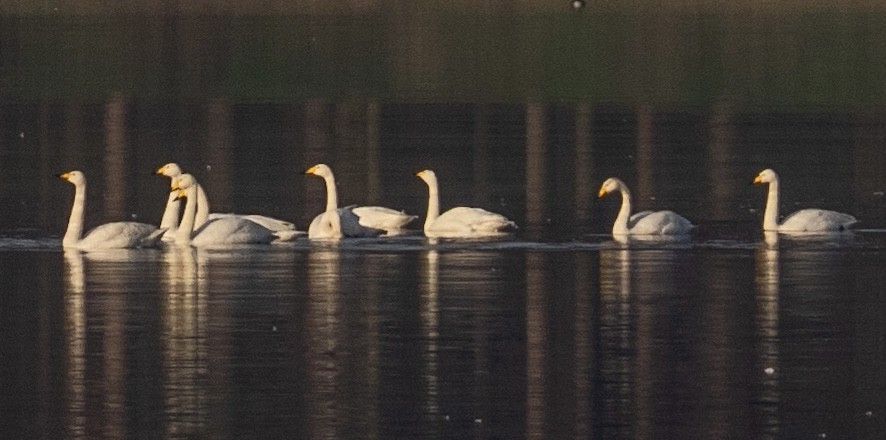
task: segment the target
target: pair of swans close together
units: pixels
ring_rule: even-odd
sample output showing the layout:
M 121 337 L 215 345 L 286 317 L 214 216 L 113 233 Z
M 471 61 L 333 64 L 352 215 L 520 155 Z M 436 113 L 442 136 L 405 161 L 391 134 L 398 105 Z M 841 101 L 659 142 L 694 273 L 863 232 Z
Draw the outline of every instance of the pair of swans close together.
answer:
M 315 217 L 309 227 L 308 234 L 309 238 L 371 237 L 384 234 L 396 235 L 402 232 L 406 225 L 418 217 L 388 208 L 377 206 L 350 207 L 338 208 L 335 179 L 331 169 L 326 164 L 318 164 L 308 169 L 305 173 L 319 176 L 325 180 L 327 195 L 326 211 Z M 423 229 L 424 234 L 431 238 L 486 237 L 501 235 L 517 227 L 514 223 L 503 216 L 480 208 L 464 207 L 455 207 L 440 215 L 438 182 L 435 173 L 430 170 L 423 170 L 416 175 L 427 184 L 429 190 L 428 209 Z
M 58 175 L 75 186 L 75 197 L 67 230 L 63 240 L 63 247 L 87 250 L 94 249 L 153 247 L 164 241 L 181 245 L 200 246 L 272 243 L 290 241 L 303 234 L 292 223 L 266 216 L 210 213 L 208 198 L 202 187 L 192 175 L 183 173 L 178 164 L 169 163 L 154 172 L 171 178 L 171 190 L 159 228 L 149 224 L 133 222 L 112 222 L 97 227 L 82 238 L 86 193 L 86 177 L 81 171 L 73 171 Z M 337 239 L 345 237 L 375 237 L 383 234 L 396 235 L 402 232 L 406 225 L 418 217 L 388 208 L 373 206 L 339 208 L 334 176 L 330 168 L 322 163 L 308 169 L 305 173 L 322 177 L 326 181 L 327 195 L 326 210 L 314 218 L 309 227 L 308 236 L 313 239 Z M 429 187 L 428 215 L 423 227 L 427 237 L 486 237 L 504 234 L 517 226 L 503 216 L 479 208 L 457 207 L 439 215 L 439 195 L 436 177 L 433 171 L 426 170 L 417 174 Z M 180 198 L 186 198 L 186 204 L 179 224 Z
M 113 222 L 98 226 L 82 237 L 86 194 L 86 176 L 78 170 L 58 175 L 75 186 L 74 200 L 68 225 L 62 243 L 65 248 L 95 249 L 156 247 L 162 240 L 191 246 L 225 245 L 290 241 L 301 235 L 292 223 L 264 216 L 210 213 L 208 199 L 202 187 L 192 175 L 183 173 L 178 165 L 171 163 L 159 168 L 155 174 L 171 177 L 171 191 L 159 228 L 153 225 L 135 222 Z M 325 179 L 327 194 L 326 210 L 314 218 L 309 227 L 308 237 L 314 239 L 337 239 L 345 237 L 375 237 L 383 234 L 397 235 L 416 217 L 388 208 L 377 206 L 351 206 L 339 208 L 334 175 L 328 166 L 319 163 L 304 172 Z M 428 208 L 423 230 L 427 237 L 485 237 L 501 235 L 517 227 L 514 223 L 501 215 L 478 208 L 457 207 L 440 214 L 438 181 L 433 170 L 423 170 L 416 175 L 428 185 Z M 795 212 L 779 224 L 779 178 L 773 170 L 765 169 L 756 176 L 754 184 L 769 183 L 769 188 L 763 222 L 763 231 L 787 233 L 821 233 L 845 231 L 858 222 L 852 215 L 821 209 L 806 209 Z M 671 211 L 644 211 L 631 215 L 631 195 L 625 183 L 616 178 L 609 178 L 601 186 L 598 196 L 620 191 L 623 202 L 612 228 L 613 236 L 677 236 L 689 234 L 694 226 L 689 220 Z M 185 209 L 179 224 L 180 198 L 186 198 Z
M 778 224 L 779 204 L 779 178 L 773 170 L 765 169 L 758 174 L 754 180 L 755 184 L 768 183 L 769 187 L 763 222 L 763 231 L 768 232 L 795 233 L 825 233 L 845 231 L 858 222 L 852 215 L 827 210 L 817 209 L 803 209 L 788 216 L 782 223 Z M 695 227 L 689 220 L 671 211 L 644 211 L 631 215 L 631 200 L 630 193 L 625 183 L 616 178 L 608 178 L 601 187 L 598 196 L 602 197 L 609 193 L 619 191 L 622 196 L 622 204 L 611 231 L 614 236 L 676 236 L 688 234 Z

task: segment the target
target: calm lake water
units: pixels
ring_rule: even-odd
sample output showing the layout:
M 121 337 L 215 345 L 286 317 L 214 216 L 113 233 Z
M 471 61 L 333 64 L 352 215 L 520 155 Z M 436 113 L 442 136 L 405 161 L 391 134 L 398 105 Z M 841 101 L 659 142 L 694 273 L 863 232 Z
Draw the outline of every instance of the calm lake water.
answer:
M 754 16 L 600 10 L 464 15 L 450 13 L 366 14 L 283 16 L 188 16 L 0 15 L 0 376 L 3 393 L 0 438 L 563 439 L 882 439 L 886 433 L 886 115 L 884 13 L 769 12 Z M 53 174 L 79 168 L 89 177 L 86 227 L 127 218 L 158 224 L 170 183 L 152 171 L 173 160 L 204 183 L 214 212 L 260 213 L 290 220 L 302 230 L 326 206 L 323 181 L 302 171 L 324 161 L 335 170 L 342 204 L 381 204 L 419 216 L 414 233 L 398 237 L 196 250 L 175 248 L 83 253 L 59 247 L 74 191 Z M 427 205 L 427 188 L 414 174 L 425 167 L 437 171 L 443 208 L 468 204 L 503 213 L 521 227 L 513 236 L 495 240 L 427 240 L 419 233 Z M 763 236 L 761 226 L 765 189 L 750 184 L 756 174 L 769 166 L 781 174 L 783 213 L 811 206 L 851 213 L 861 220 L 857 231 L 825 237 Z M 619 197 L 595 198 L 603 179 L 617 175 L 632 188 L 637 209 L 672 209 L 699 226 L 688 240 L 616 242 L 609 234 Z

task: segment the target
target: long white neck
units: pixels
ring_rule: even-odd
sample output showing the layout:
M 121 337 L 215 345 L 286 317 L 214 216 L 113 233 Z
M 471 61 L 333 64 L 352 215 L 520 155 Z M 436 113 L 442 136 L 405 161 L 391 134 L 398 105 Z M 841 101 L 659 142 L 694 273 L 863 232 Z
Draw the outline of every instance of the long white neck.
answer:
M 168 200 L 160 222 L 160 228 L 162 229 L 171 230 L 175 228 L 179 220 L 180 201 L 176 199 L 176 193 L 170 192 Z
M 763 226 L 763 231 L 774 231 L 778 230 L 779 202 L 779 181 L 777 178 L 769 183 L 769 187 L 766 205 L 764 213 Z
M 436 177 L 432 176 L 426 180 L 429 192 L 427 216 L 424 225 L 424 231 L 427 233 L 430 227 L 436 220 L 439 216 L 440 207 L 439 206 L 439 200 L 438 183 Z
M 207 195 L 200 183 L 196 184 L 197 189 L 196 198 L 197 203 L 194 228 L 198 229 L 208 221 L 210 210 L 210 208 Z
M 75 246 L 80 240 L 82 235 L 86 194 L 86 182 L 79 185 L 75 185 L 75 193 L 71 213 L 68 224 L 67 229 L 62 242 L 63 247 L 68 247 Z
M 612 234 L 615 235 L 624 235 L 629 233 L 628 221 L 631 214 L 631 195 L 629 190 L 623 185 L 619 185 L 619 189 L 622 199 L 621 207 L 613 225 Z
M 327 212 L 337 210 L 337 193 L 334 176 L 330 174 L 323 176 L 326 184 L 327 194 L 327 203 L 326 210 Z
M 186 245 L 190 244 L 192 234 L 194 227 L 198 201 L 197 200 L 197 189 L 195 184 L 187 189 L 185 209 L 183 214 L 181 223 L 176 233 L 175 243 L 181 245 Z

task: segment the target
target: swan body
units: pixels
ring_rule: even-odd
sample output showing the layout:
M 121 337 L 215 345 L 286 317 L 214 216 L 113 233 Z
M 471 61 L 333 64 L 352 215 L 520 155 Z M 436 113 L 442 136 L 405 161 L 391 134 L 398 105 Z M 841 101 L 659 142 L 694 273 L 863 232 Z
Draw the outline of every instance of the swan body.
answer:
M 198 191 L 199 185 L 191 175 L 183 174 L 176 179 L 177 185 L 174 189 L 178 199 L 183 197 L 187 199 L 182 220 L 175 234 L 175 244 L 185 246 L 189 245 L 195 247 L 249 244 L 265 244 L 270 243 L 278 238 L 275 232 L 256 223 L 237 216 L 224 216 L 214 219 L 209 219 L 201 226 L 195 229 L 197 206 L 199 202 Z
M 672 211 L 643 211 L 631 215 L 631 194 L 625 183 L 618 178 L 608 178 L 599 189 L 598 198 L 617 191 L 622 194 L 622 204 L 613 226 L 612 232 L 613 236 L 626 235 L 668 236 L 689 234 L 694 227 L 690 221 Z
M 384 234 L 394 235 L 400 233 L 407 224 L 417 217 L 393 209 L 377 206 L 365 206 L 359 207 L 353 206 L 342 208 L 338 208 L 337 192 L 334 175 L 330 167 L 324 164 L 317 164 L 307 169 L 305 173 L 319 176 L 323 178 L 327 188 L 327 201 L 326 210 L 314 218 L 308 230 L 308 238 L 374 237 Z
M 158 244 L 165 230 L 149 224 L 134 222 L 114 222 L 101 225 L 91 230 L 82 238 L 87 183 L 85 175 L 80 171 L 71 171 L 57 176 L 71 183 L 75 186 L 74 202 L 66 231 L 61 244 L 65 248 L 74 248 L 84 250 L 153 247 Z
M 293 231 L 289 233 L 279 235 L 299 235 L 294 224 L 287 221 L 261 215 L 245 215 L 230 213 L 210 213 L 207 195 L 202 186 L 198 184 L 197 189 L 197 209 L 195 217 L 195 230 L 199 228 L 208 221 L 232 216 L 251 221 L 276 232 Z M 171 192 L 161 220 L 161 227 L 166 227 L 170 232 L 164 235 L 164 241 L 173 241 L 175 236 L 180 208 L 180 203 L 175 192 Z M 155 174 L 170 177 L 171 181 L 171 189 L 177 186 L 176 180 L 184 174 L 177 163 L 168 163 L 156 169 Z
M 769 187 L 763 222 L 763 230 L 787 233 L 818 233 L 846 231 L 858 222 L 856 218 L 848 214 L 822 209 L 803 209 L 790 215 L 780 224 L 778 223 L 779 209 L 779 177 L 772 169 L 764 169 L 754 179 L 755 184 L 769 183 Z
M 431 170 L 424 170 L 415 174 L 427 184 L 429 191 L 427 216 L 423 228 L 425 235 L 432 238 L 485 237 L 503 235 L 516 228 L 516 224 L 503 216 L 480 208 L 470 207 L 455 207 L 440 215 L 438 181 L 435 173 Z
M 347 207 L 324 212 L 316 216 L 311 223 L 308 230 L 308 237 L 312 239 L 339 239 L 347 237 L 378 237 L 386 232 L 380 229 L 368 228 L 360 224 L 360 218 L 354 213 L 352 208 Z

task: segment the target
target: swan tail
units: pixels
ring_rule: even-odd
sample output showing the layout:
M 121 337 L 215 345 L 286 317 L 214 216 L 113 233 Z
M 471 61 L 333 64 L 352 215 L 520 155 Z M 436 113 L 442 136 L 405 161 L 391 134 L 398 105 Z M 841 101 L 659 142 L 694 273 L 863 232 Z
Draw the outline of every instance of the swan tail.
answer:
M 274 241 L 271 243 L 283 243 L 295 241 L 299 237 L 307 235 L 307 233 L 303 231 L 291 230 L 287 230 L 283 231 L 278 231 L 274 232 Z

